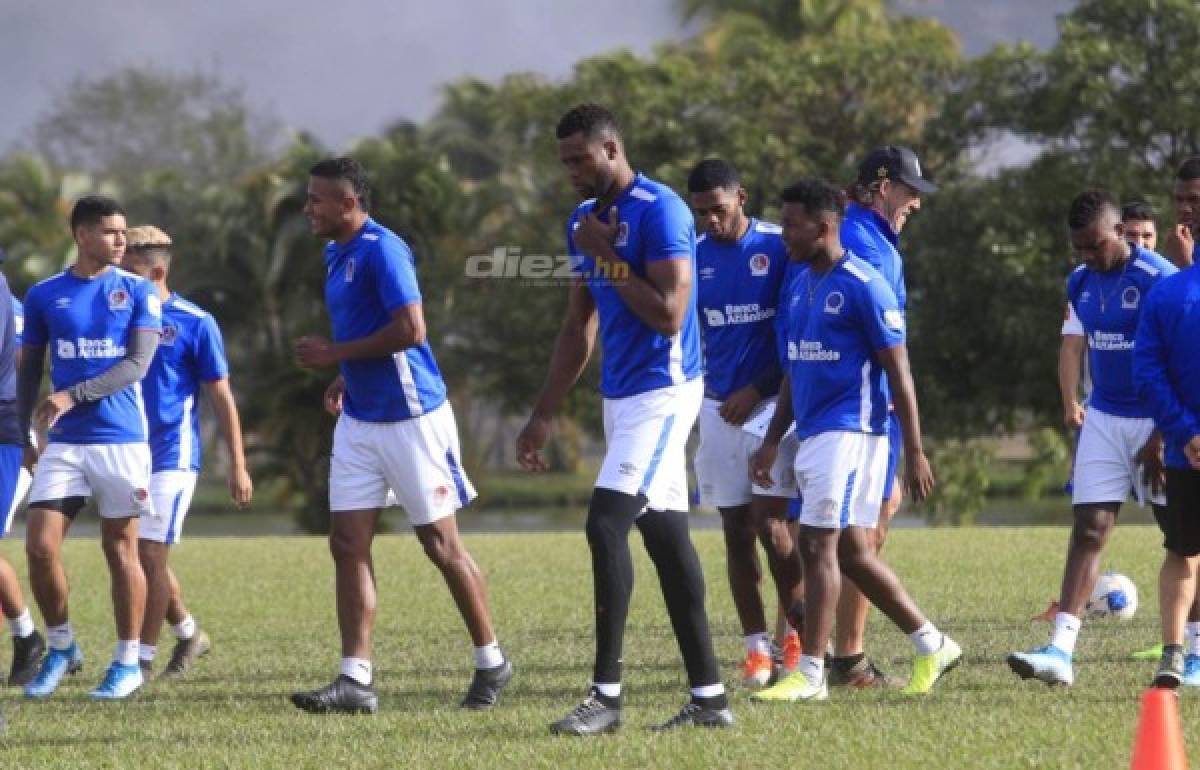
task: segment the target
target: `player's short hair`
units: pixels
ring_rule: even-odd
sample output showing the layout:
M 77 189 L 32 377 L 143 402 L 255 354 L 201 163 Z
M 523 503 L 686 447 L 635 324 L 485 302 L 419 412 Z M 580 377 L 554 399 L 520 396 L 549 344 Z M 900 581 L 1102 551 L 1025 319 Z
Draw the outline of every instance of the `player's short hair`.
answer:
M 621 133 L 620 126 L 614 114 L 606 107 L 593 103 L 583 103 L 573 107 L 560 118 L 556 128 L 556 138 L 562 140 L 581 132 L 589 141 L 600 138 L 608 133 L 619 137 Z
M 741 186 L 741 181 L 739 173 L 731 163 L 719 158 L 711 158 L 700 161 L 691 171 L 688 178 L 688 192 L 693 193 L 702 193 L 717 189 L 730 190 L 735 190 Z
M 127 235 L 127 251 L 144 262 L 168 266 L 173 255 L 172 248 L 173 242 L 169 235 L 159 228 L 152 225 L 143 225 L 128 229 Z
M 1155 217 L 1155 212 L 1152 206 L 1148 202 L 1139 200 L 1129 202 L 1123 205 L 1121 209 L 1121 217 L 1122 221 L 1154 221 Z
M 843 216 L 845 208 L 845 193 L 825 180 L 811 177 L 801 179 L 785 188 L 781 194 L 782 202 L 801 205 L 809 216 L 817 216 L 823 214 L 833 214 L 839 219 Z
M 1087 227 L 1107 211 L 1111 211 L 1119 217 L 1121 210 L 1116 198 L 1108 191 L 1100 189 L 1092 189 L 1080 193 L 1071 202 L 1067 218 L 1069 229 L 1077 230 Z
M 1200 155 L 1193 155 L 1183 161 L 1178 170 L 1176 175 L 1177 181 L 1189 181 L 1200 178 Z
M 344 181 L 349 184 L 363 211 L 369 210 L 370 196 L 370 186 L 366 171 L 354 158 L 346 156 L 323 159 L 312 166 L 309 171 L 310 175 L 319 178 Z
M 125 216 L 126 213 L 121 204 L 111 197 L 100 195 L 87 195 L 78 199 L 72 209 L 70 217 L 70 226 L 73 232 L 77 227 L 94 225 L 106 217 L 117 215 Z

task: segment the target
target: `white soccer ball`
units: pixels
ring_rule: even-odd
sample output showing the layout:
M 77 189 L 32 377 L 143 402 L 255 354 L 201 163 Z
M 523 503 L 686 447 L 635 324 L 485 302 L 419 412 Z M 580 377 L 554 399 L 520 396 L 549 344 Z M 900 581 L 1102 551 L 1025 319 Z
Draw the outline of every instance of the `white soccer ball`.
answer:
M 1136 612 L 1138 604 L 1138 593 L 1135 585 L 1127 576 L 1110 571 L 1100 575 L 1086 607 L 1086 612 L 1089 617 L 1113 617 L 1123 620 L 1130 620 Z

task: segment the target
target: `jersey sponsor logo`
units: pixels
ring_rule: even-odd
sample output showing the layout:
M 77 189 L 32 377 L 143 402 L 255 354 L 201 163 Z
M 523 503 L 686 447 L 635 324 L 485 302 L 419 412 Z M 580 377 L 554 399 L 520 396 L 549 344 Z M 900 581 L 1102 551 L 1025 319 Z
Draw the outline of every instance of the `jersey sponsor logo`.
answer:
M 714 308 L 704 308 L 705 315 L 708 326 L 713 327 L 718 327 L 723 326 L 727 323 L 721 310 Z
M 55 307 L 58 309 L 65 309 L 70 307 L 71 301 L 71 297 L 60 297 L 55 300 Z
M 776 312 L 774 308 L 763 308 L 757 303 L 749 303 L 747 304 L 725 304 L 724 309 L 724 322 L 728 324 L 741 324 L 754 323 L 771 319 L 775 316 Z
M 344 275 L 344 281 L 347 283 L 351 283 L 354 278 L 356 263 L 355 259 L 352 257 L 347 260 Z
M 759 277 L 765 276 L 769 273 L 770 261 L 768 257 L 765 253 L 757 253 L 750 257 L 749 264 L 752 276 Z
M 170 324 L 164 324 L 160 341 L 160 345 L 173 346 L 177 339 L 179 331 L 177 326 Z
M 128 292 L 121 288 L 117 288 L 110 291 L 108 295 L 108 305 L 110 310 L 125 310 L 129 308 L 130 304 L 130 296 Z
M 905 323 L 903 315 L 897 310 L 893 309 L 885 310 L 883 318 L 885 324 L 888 328 L 896 331 L 900 331 L 904 329 Z
M 127 349 L 110 338 L 93 339 L 80 337 L 74 340 L 56 339 L 56 354 L 59 359 L 100 359 L 123 358 Z
M 1079 296 L 1079 300 L 1081 303 L 1090 301 L 1090 291 L 1084 290 Z
M 614 243 L 614 246 L 619 248 L 627 246 L 629 238 L 630 232 L 629 224 L 626 222 L 620 222 L 618 226 Z
M 1121 293 L 1121 307 L 1124 309 L 1136 309 L 1140 300 L 1140 290 L 1135 286 L 1129 286 Z
M 824 303 L 823 311 L 828 314 L 832 314 L 836 315 L 840 313 L 845 304 L 845 297 L 841 292 L 833 291 L 826 296 Z
M 699 269 L 699 276 L 701 280 L 709 280 L 715 277 L 716 273 L 716 269 L 710 265 Z
M 1111 332 L 1095 331 L 1088 336 L 1090 348 L 1099 351 L 1128 351 L 1134 349 L 1135 341 L 1127 338 L 1123 332 Z
M 840 361 L 841 355 L 840 351 L 825 349 L 821 341 L 802 340 L 798 342 L 788 341 L 788 359 L 794 361 L 823 362 L 833 362 Z

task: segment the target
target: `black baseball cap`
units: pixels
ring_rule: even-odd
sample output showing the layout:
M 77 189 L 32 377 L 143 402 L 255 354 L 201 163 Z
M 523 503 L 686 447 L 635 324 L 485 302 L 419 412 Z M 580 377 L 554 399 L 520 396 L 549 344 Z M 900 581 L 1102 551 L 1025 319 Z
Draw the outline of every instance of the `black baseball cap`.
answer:
M 916 190 L 919 194 L 930 194 L 938 191 L 939 187 L 928 179 L 922 172 L 920 163 L 915 152 L 906 147 L 889 145 L 872 150 L 859 166 L 858 181 L 864 184 L 869 184 L 879 180 L 888 179 L 901 182 Z

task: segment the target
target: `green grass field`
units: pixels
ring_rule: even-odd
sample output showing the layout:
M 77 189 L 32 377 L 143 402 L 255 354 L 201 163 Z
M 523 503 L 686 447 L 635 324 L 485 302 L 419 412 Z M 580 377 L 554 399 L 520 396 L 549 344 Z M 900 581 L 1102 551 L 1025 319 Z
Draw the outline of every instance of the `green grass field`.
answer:
M 469 642 L 438 575 L 410 536 L 382 536 L 375 549 L 381 599 L 376 645 L 381 711 L 376 717 L 318 717 L 297 712 L 286 699 L 291 690 L 324 684 L 337 670 L 331 566 L 323 539 L 190 539 L 175 550 L 174 562 L 197 618 L 213 637 L 215 648 L 187 682 L 151 684 L 129 702 L 99 705 L 85 699 L 111 654 L 114 639 L 102 553 L 94 540 L 73 541 L 65 553 L 73 587 L 73 618 L 88 664 L 48 702 L 28 703 L 11 690 L 2 699 L 10 727 L 0 739 L 0 767 L 198 768 L 203 767 L 524 767 L 1016 768 L 1029 767 L 1121 768 L 1128 764 L 1141 690 L 1151 675 L 1150 665 L 1125 662 L 1126 653 L 1157 638 L 1156 576 L 1160 553 L 1156 531 L 1144 526 L 1117 531 L 1105 563 L 1131 576 L 1143 594 L 1139 615 L 1131 623 L 1097 622 L 1085 626 L 1077 656 L 1077 685 L 1068 691 L 1015 680 L 1002 661 L 1006 652 L 1044 642 L 1047 625 L 1028 621 L 1056 593 L 1066 533 L 1065 529 L 977 529 L 901 531 L 889 543 L 888 557 L 931 617 L 963 645 L 967 662 L 924 701 L 907 700 L 894 693 L 834 691 L 828 703 L 773 707 L 752 704 L 734 683 L 732 697 L 738 724 L 733 730 L 650 734 L 643 726 L 671 715 L 685 699 L 685 679 L 651 567 L 635 534 L 638 577 L 626 646 L 626 726 L 619 734 L 596 739 L 552 738 L 546 726 L 578 701 L 588 681 L 591 651 L 591 588 L 583 534 L 467 536 L 469 545 L 488 576 L 501 638 L 519 671 L 500 706 L 489 714 L 464 713 L 456 707 L 472 665 Z M 706 531 L 695 536 L 706 566 L 710 612 L 726 682 L 735 683 L 742 645 L 725 581 L 720 534 Z M 906 675 L 911 645 L 884 618 L 872 615 L 869 652 Z M 1182 700 L 1183 722 L 1193 757 L 1200 746 L 1200 705 L 1188 692 Z M 0 553 L 24 568 L 20 542 L 3 541 Z

